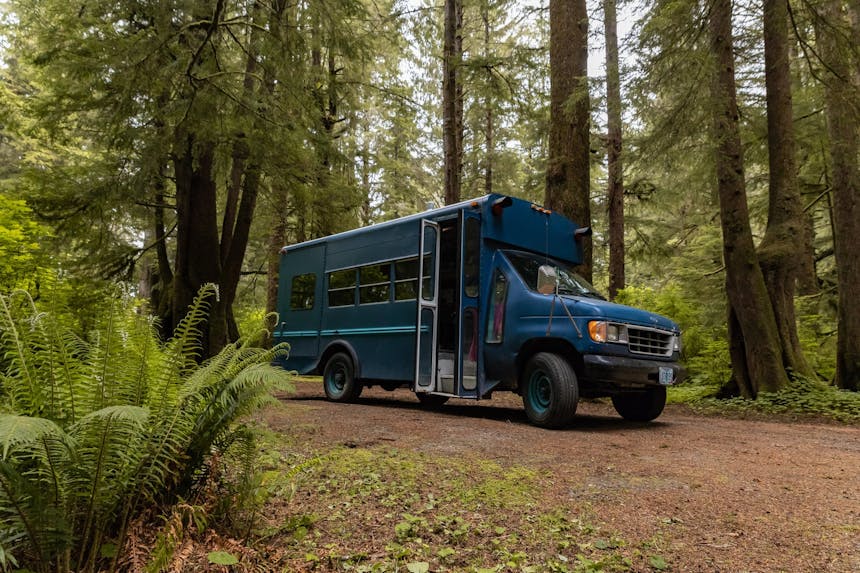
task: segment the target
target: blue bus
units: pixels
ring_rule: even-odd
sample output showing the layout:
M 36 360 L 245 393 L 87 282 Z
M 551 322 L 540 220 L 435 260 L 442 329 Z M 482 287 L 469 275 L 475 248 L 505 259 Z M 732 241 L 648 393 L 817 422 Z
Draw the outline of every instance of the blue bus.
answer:
M 439 406 L 450 398 L 486 399 L 499 390 L 520 393 L 528 419 L 536 425 L 553 428 L 568 425 L 574 415 L 580 397 L 610 397 L 618 413 L 627 420 L 650 421 L 659 416 L 666 402 L 666 387 L 681 380 L 680 331 L 676 324 L 663 316 L 607 301 L 573 270 L 582 260 L 581 242 L 592 233 L 562 216 L 527 201 L 493 194 L 475 199 L 281 249 L 278 309 L 280 319 L 273 338 L 292 347 L 282 366 L 303 374 L 321 373 L 325 393 L 330 400 L 348 402 L 358 398 L 363 388 L 377 385 L 387 390 L 408 386 L 424 405 Z

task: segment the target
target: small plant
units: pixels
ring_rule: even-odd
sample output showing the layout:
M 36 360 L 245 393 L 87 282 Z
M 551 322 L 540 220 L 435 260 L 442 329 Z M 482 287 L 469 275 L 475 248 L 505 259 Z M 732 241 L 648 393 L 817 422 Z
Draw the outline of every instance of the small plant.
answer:
M 818 416 L 846 423 L 855 423 L 860 421 L 860 394 L 840 389 L 819 382 L 798 377 L 790 382 L 788 386 L 772 393 L 760 392 L 755 401 L 742 398 L 734 398 L 727 400 L 705 399 L 693 404 L 696 409 L 726 413 L 757 413 L 787 415 Z
M 198 339 L 205 324 L 208 300 L 216 293 L 214 285 L 203 288 L 171 340 L 160 344 L 153 320 L 135 311 L 130 301 L 111 300 L 105 318 L 87 340 L 77 335 L 56 315 L 39 310 L 26 292 L 0 297 L 0 413 L 0 551 L 4 568 L 14 564 L 34 570 L 54 572 L 116 570 L 122 562 L 129 525 L 149 508 L 165 508 L 206 478 L 206 465 L 212 454 L 236 439 L 234 421 L 271 400 L 271 390 L 288 386 L 289 375 L 270 363 L 288 350 L 282 345 L 266 351 L 236 342 L 205 363 L 198 365 Z

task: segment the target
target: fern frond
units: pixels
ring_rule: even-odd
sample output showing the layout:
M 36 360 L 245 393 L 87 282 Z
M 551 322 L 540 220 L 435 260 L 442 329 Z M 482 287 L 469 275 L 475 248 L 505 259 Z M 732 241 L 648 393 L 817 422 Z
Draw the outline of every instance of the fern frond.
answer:
M 0 522 L 9 525 L 0 530 L 0 543 L 11 551 L 22 546 L 29 546 L 29 552 L 42 561 L 47 560 L 55 553 L 68 547 L 71 541 L 71 530 L 66 517 L 69 470 L 72 458 L 72 443 L 60 427 L 50 420 L 13 415 L 0 415 L 0 442 L 3 454 L 0 460 Z
M 12 462 L 0 461 L 0 520 L 5 526 L 0 541 L 8 550 L 18 553 L 19 549 L 33 556 L 37 562 L 50 562 L 51 556 L 68 547 L 71 541 L 70 528 L 61 509 L 52 503 L 50 499 L 26 473 L 20 471 Z
M 86 386 L 83 382 L 85 375 L 82 358 L 88 355 L 89 347 L 84 341 L 52 316 L 45 314 L 37 323 L 40 341 L 38 350 L 35 355 L 39 373 L 50 394 L 50 407 L 46 414 L 61 425 L 74 422 L 77 416 L 87 413 L 81 401 L 86 393 Z
M 38 415 L 44 402 L 32 358 L 32 352 L 28 344 L 28 331 L 27 327 L 15 311 L 14 301 L 11 296 L 0 295 L 0 346 L 3 358 L 7 364 L 6 371 L 2 381 L 5 391 L 11 400 L 15 410 L 29 414 Z M 35 310 L 32 306 L 28 305 L 32 310 L 35 315 Z
M 186 361 L 199 358 L 201 352 L 200 339 L 202 333 L 200 326 L 207 321 L 212 299 L 216 299 L 219 295 L 219 287 L 213 283 L 207 283 L 201 287 L 185 315 L 176 328 L 171 339 L 167 345 L 168 352 L 182 358 Z
M 79 517 L 82 547 L 87 547 L 104 527 L 116 516 L 130 484 L 134 482 L 133 474 L 139 467 L 144 448 L 145 428 L 149 412 L 144 408 L 133 406 L 109 406 L 85 416 L 68 430 L 77 445 L 77 466 L 75 470 L 79 484 L 76 490 L 78 501 L 83 509 Z M 82 554 L 78 560 L 79 565 L 85 561 Z

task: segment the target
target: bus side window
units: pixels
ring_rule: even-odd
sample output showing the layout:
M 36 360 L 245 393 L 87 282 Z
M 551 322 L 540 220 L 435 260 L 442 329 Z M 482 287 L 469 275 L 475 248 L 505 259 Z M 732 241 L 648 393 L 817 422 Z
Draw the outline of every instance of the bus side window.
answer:
M 418 258 L 412 258 L 403 260 L 395 261 L 394 265 L 395 275 L 395 301 L 413 300 L 417 298 Z
M 299 310 L 309 310 L 314 307 L 314 303 L 316 283 L 316 275 L 312 273 L 294 276 L 291 285 L 290 310 L 296 311 Z
M 493 282 L 489 310 L 487 317 L 486 342 L 491 343 L 498 343 L 502 342 L 503 337 L 505 306 L 508 286 L 508 282 L 501 270 L 496 270 Z
M 352 268 L 329 273 L 328 307 L 345 306 L 351 306 L 355 304 L 356 269 Z
M 359 268 L 359 304 L 380 303 L 389 301 L 391 263 L 373 264 Z

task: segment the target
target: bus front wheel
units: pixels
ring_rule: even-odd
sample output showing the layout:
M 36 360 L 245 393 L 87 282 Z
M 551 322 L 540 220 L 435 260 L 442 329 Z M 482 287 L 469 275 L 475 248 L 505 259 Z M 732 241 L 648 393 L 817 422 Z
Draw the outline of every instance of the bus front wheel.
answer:
M 355 369 L 351 357 L 343 352 L 338 352 L 330 357 L 325 366 L 323 374 L 324 389 L 327 397 L 331 400 L 337 402 L 351 402 L 358 398 L 362 390 L 362 386 L 354 375 Z
M 538 353 L 530 359 L 525 368 L 520 382 L 524 407 L 528 418 L 533 424 L 548 428 L 558 428 L 569 424 L 575 415 L 579 395 L 577 377 L 570 363 L 561 356 L 551 353 Z

